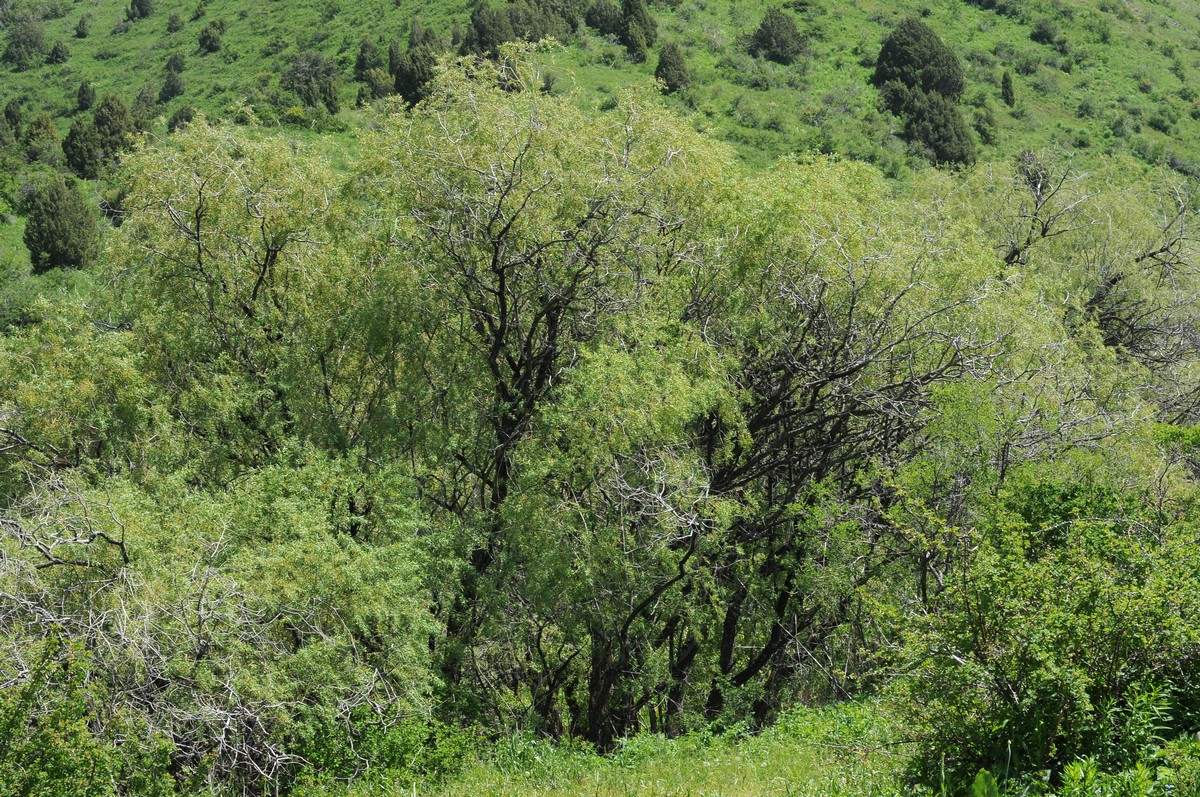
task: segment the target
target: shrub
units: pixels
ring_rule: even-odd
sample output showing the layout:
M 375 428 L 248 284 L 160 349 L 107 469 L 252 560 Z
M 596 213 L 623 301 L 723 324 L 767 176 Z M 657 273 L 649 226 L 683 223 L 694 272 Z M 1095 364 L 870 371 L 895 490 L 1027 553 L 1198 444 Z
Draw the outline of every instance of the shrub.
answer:
M 317 52 L 306 52 L 297 55 L 292 65 L 281 77 L 281 85 L 285 90 L 293 93 L 308 107 L 324 107 L 331 114 L 336 114 L 340 107 L 337 82 L 337 66 L 334 61 Z
M 80 84 L 76 93 L 76 108 L 81 111 L 90 110 L 95 103 L 96 96 L 94 88 L 90 81 L 84 79 Z
M 753 55 L 786 65 L 790 64 L 806 51 L 807 43 L 798 30 L 792 17 L 778 8 L 769 8 L 762 22 L 750 38 L 748 50 Z
M 690 85 L 691 79 L 682 53 L 678 45 L 673 42 L 667 42 L 662 45 L 655 73 L 655 77 L 663 83 L 666 91 L 671 94 Z
M 45 46 L 43 30 L 40 22 L 30 11 L 20 11 L 11 15 L 8 21 L 8 42 L 3 54 L 3 60 L 11 65 L 18 71 L 23 71 L 33 66 L 34 62 L 44 51 Z
M 184 93 L 184 85 L 181 77 L 179 73 L 175 71 L 168 71 L 157 97 L 158 102 L 165 103 Z
M 195 110 L 191 106 L 185 105 L 176 110 L 169 119 L 167 125 L 168 132 L 173 133 L 186 128 L 195 118 Z
M 380 69 L 384 66 L 383 57 L 375 43 L 369 37 L 364 37 L 361 41 L 355 63 L 354 74 L 356 80 L 361 82 L 365 81 L 367 74 L 373 69 Z
M 173 11 L 168 18 L 166 29 L 168 33 L 176 33 L 183 29 L 184 23 L 182 16 L 177 11 Z
M 223 27 L 215 22 L 209 22 L 201 31 L 199 35 L 198 44 L 200 51 L 204 53 L 214 53 L 220 50 L 222 45 L 222 39 Z
M 649 12 L 643 0 L 622 0 L 621 8 L 623 29 L 622 34 L 623 42 L 633 56 L 633 43 L 636 32 L 640 31 L 644 47 L 652 46 L 655 42 L 657 37 L 657 26 L 653 17 Z
M 585 21 L 587 25 L 604 35 L 613 36 L 621 36 L 623 29 L 623 19 L 620 8 L 611 0 L 596 0 L 589 6 L 585 16 Z
M 77 175 L 86 179 L 94 179 L 98 177 L 103 160 L 103 147 L 95 126 L 91 121 L 84 119 L 76 119 L 62 143 L 62 148 L 68 167 Z
M 965 81 L 961 66 L 956 56 L 926 24 L 915 18 L 910 17 L 901 21 L 885 39 L 878 54 L 872 81 L 878 87 L 892 80 L 911 88 L 918 88 L 927 93 L 935 93 L 956 101 L 963 93 Z
M 411 105 L 415 104 L 425 97 L 428 84 L 432 78 L 437 55 L 428 47 L 418 47 L 415 51 L 411 49 L 400 57 L 395 74 L 394 89 Z
M 52 64 L 62 64 L 67 62 L 70 57 L 70 52 L 69 48 L 65 43 L 60 41 L 55 44 L 50 51 L 47 57 L 47 63 Z
M 34 274 L 40 274 L 55 268 L 76 268 L 88 266 L 95 257 L 98 247 L 98 230 L 96 216 L 92 209 L 72 184 L 68 184 L 61 177 L 54 177 L 42 185 L 31 189 L 25 200 L 26 225 L 23 240 L 29 250 Z

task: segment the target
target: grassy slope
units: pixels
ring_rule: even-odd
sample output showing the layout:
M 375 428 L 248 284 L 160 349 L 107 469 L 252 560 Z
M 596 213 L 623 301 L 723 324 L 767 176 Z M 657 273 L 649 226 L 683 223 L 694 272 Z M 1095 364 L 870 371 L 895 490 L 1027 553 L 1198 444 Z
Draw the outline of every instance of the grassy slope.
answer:
M 905 14 L 920 14 L 961 55 L 968 75 L 967 118 L 992 117 L 992 143 L 981 147 L 981 160 L 1004 159 L 1022 150 L 1055 144 L 1080 150 L 1086 158 L 1114 152 L 1132 152 L 1151 163 L 1170 157 L 1186 166 L 1200 161 L 1200 109 L 1191 86 L 1200 83 L 1200 7 L 1195 0 L 1029 0 L 1017 19 L 958 0 L 791 0 L 787 4 L 810 41 L 811 55 L 789 68 L 748 58 L 738 41 L 760 21 L 767 0 L 682 0 L 677 6 L 655 5 L 661 35 L 682 44 L 697 87 L 677 104 L 695 114 L 696 124 L 734 142 L 749 160 L 765 163 L 786 152 L 834 151 L 874 161 L 894 175 L 913 162 L 894 135 L 895 120 L 878 111 L 875 91 L 867 82 L 879 44 L 889 28 Z M 414 14 L 444 33 L 467 17 L 471 0 L 353 0 L 272 0 L 253 7 L 234 0 L 210 0 L 204 18 L 192 20 L 195 0 L 159 0 L 152 17 L 133 23 L 125 34 L 111 32 L 124 17 L 124 2 L 81 0 L 61 4 L 66 14 L 45 24 L 47 45 L 66 40 L 73 54 L 65 65 L 41 65 L 23 73 L 0 72 L 0 104 L 15 95 L 59 118 L 60 133 L 68 128 L 79 81 L 91 79 L 100 95 L 113 90 L 131 101 L 142 84 L 161 85 L 165 60 L 174 52 L 184 53 L 186 93 L 160 109 L 164 118 L 184 103 L 214 114 L 225 114 L 253 91 L 274 85 L 297 52 L 314 48 L 336 57 L 344 70 L 343 106 L 352 106 L 356 90 L 350 79 L 359 41 L 367 34 L 381 42 L 404 37 Z M 617 84 L 650 81 L 657 56 L 640 65 L 628 64 L 620 47 L 586 31 L 552 59 L 561 86 L 578 85 L 586 102 L 599 100 Z M 223 51 L 203 56 L 196 47 L 199 30 L 210 20 L 227 22 Z M 1060 46 L 1034 42 L 1029 37 L 1040 19 L 1061 31 Z M 1005 68 L 1013 73 L 1018 104 L 1010 110 L 1000 99 L 999 81 Z M 91 35 L 74 39 L 75 22 L 85 13 L 92 16 Z M 173 10 L 186 21 L 182 31 L 167 33 L 166 21 Z

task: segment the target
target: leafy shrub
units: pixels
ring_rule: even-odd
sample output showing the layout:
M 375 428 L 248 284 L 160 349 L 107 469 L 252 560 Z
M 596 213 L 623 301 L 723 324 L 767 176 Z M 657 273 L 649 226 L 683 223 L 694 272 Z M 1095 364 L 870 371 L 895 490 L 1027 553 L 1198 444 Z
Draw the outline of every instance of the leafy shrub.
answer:
M 961 541 L 972 553 L 927 620 L 909 632 L 901 670 L 909 674 L 899 682 L 923 745 L 917 768 L 926 781 L 935 782 L 943 765 L 956 782 L 965 782 L 982 767 L 997 772 L 1065 771 L 1071 762 L 1089 756 L 1118 771 L 1142 761 L 1161 741 L 1186 729 L 1172 709 L 1174 681 L 1195 678 L 1200 662 L 1184 628 L 1166 621 L 1200 602 L 1200 582 L 1186 532 L 1161 529 L 1149 536 L 1136 518 L 1118 519 L 1129 510 L 1123 497 L 1096 485 L 1030 483 L 1030 493 L 1017 486 L 986 529 Z

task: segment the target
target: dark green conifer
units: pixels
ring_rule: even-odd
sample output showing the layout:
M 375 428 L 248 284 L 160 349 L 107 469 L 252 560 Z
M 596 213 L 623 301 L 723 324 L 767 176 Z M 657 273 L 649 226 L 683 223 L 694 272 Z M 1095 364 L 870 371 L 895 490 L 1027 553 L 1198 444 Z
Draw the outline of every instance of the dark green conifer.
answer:
M 664 43 L 660 49 L 659 58 L 655 73 L 655 77 L 663 83 L 666 92 L 671 93 L 681 90 L 690 85 L 691 78 L 682 53 L 678 45 L 670 41 Z
M 769 8 L 762 22 L 750 38 L 749 52 L 753 55 L 786 65 L 791 64 L 805 52 L 807 43 L 800 33 L 792 17 L 778 8 Z

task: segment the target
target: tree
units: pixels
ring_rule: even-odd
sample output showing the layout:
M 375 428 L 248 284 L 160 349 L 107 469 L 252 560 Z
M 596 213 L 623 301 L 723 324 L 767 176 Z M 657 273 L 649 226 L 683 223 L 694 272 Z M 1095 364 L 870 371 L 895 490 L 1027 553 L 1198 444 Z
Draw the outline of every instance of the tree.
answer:
M 903 110 L 905 121 L 904 135 L 909 141 L 918 142 L 929 150 L 931 161 L 937 164 L 969 165 L 975 161 L 975 150 L 969 127 L 966 123 L 958 106 L 951 100 L 937 93 L 927 93 L 914 88 L 908 94 L 908 98 Z
M 154 116 L 158 100 L 158 94 L 151 83 L 144 83 L 137 94 L 131 107 L 131 115 L 134 121 L 135 130 L 147 131 Z
M 181 74 L 185 68 L 185 60 L 182 53 L 174 52 L 168 59 L 165 64 L 165 71 L 168 73 L 174 73 Z
M 807 44 L 799 32 L 792 17 L 779 8 L 769 7 L 763 20 L 750 38 L 748 49 L 752 55 L 786 65 L 790 64 L 805 52 Z
M 26 148 L 26 158 L 30 161 L 56 162 L 60 154 L 60 147 L 57 131 L 52 118 L 46 112 L 40 112 L 32 117 L 24 131 L 23 142 Z
M 21 103 L 19 99 L 13 98 L 6 103 L 3 113 L 4 117 L 15 137 L 20 138 L 22 133 L 23 111 Z
M 176 33 L 183 29 L 184 25 L 184 20 L 178 11 L 172 11 L 168 18 L 166 29 L 168 33 Z
M 56 177 L 32 189 L 25 199 L 24 206 L 27 220 L 23 240 L 30 253 L 34 273 L 39 274 L 55 268 L 79 268 L 88 266 L 95 257 L 98 247 L 98 227 L 95 213 L 73 184 Z
M 655 77 L 663 83 L 667 92 L 672 93 L 689 86 L 691 79 L 680 48 L 673 42 L 665 42 L 660 49 L 659 58 L 655 73 Z
M 911 88 L 917 88 L 927 93 L 935 93 L 956 102 L 965 88 L 965 80 L 958 58 L 925 23 L 914 17 L 907 17 L 884 39 L 876 63 L 872 79 L 874 85 L 881 87 L 892 80 Z
M 103 165 L 110 166 L 118 161 L 120 152 L 129 145 L 132 136 L 136 130 L 136 124 L 128 106 L 116 95 L 108 94 L 102 99 L 93 112 L 93 120 L 97 136 L 99 137 Z
M 280 83 L 282 88 L 295 94 L 307 107 L 324 107 L 330 114 L 336 114 L 340 106 L 337 79 L 337 66 L 334 61 L 317 52 L 309 51 L 297 55 L 289 68 L 281 77 Z
M 638 26 L 631 26 L 626 31 L 624 38 L 624 42 L 626 49 L 628 58 L 634 63 L 644 63 L 648 54 L 648 46 L 644 32 L 642 28 Z
M 397 73 L 399 62 L 403 52 L 401 48 L 399 40 L 394 39 L 389 43 L 388 56 L 388 72 L 394 79 Z
M 495 57 L 498 53 L 500 45 L 518 38 L 505 8 L 496 8 L 485 2 L 480 2 L 472 11 L 468 29 L 460 50 L 465 54 L 481 54 Z
M 437 34 L 434 30 L 423 25 L 419 17 L 414 17 L 411 23 L 407 43 L 409 51 L 421 47 L 428 47 L 436 49 L 440 49 L 441 43 Z
M 192 106 L 184 105 L 177 109 L 168 120 L 167 127 L 169 133 L 174 133 L 180 130 L 186 129 L 189 124 L 195 119 L 196 113 Z
M 65 43 L 59 40 L 51 49 L 47 57 L 47 63 L 52 64 L 62 64 L 67 62 L 70 57 L 70 49 Z
M 199 34 L 198 44 L 199 48 L 202 53 L 214 53 L 220 50 L 222 45 L 221 39 L 224 26 L 214 21 L 206 24 Z
M 61 145 L 67 164 L 75 174 L 84 179 L 96 179 L 104 162 L 104 152 L 101 140 L 92 121 L 76 118 Z
M 1010 107 L 1015 106 L 1015 96 L 1012 78 L 1009 71 L 1005 70 L 1002 76 L 1001 85 L 1001 97 L 1004 103 Z
M 436 54 L 431 48 L 425 46 L 406 52 L 398 61 L 394 84 L 395 91 L 411 105 L 415 104 L 426 96 L 428 86 L 433 76 L 436 63 Z
M 623 24 L 622 39 L 628 49 L 636 36 L 635 31 L 640 31 L 645 47 L 653 46 L 657 37 L 657 24 L 647 8 L 643 0 L 621 0 L 621 11 Z
M 879 88 L 882 102 L 888 110 L 904 118 L 904 138 L 924 148 L 933 162 L 940 164 L 968 164 L 974 161 L 974 144 L 968 127 L 957 104 L 965 85 L 961 67 L 956 57 L 927 25 L 915 18 L 905 18 L 883 41 L 872 80 Z
M 165 103 L 184 93 L 184 84 L 180 74 L 176 71 L 168 71 L 157 96 L 158 103 Z
M 76 106 L 77 110 L 90 110 L 95 103 L 96 99 L 95 89 L 89 80 L 85 79 L 80 84 L 76 93 Z
M 33 13 L 27 10 L 22 10 L 11 15 L 7 21 L 7 43 L 3 55 L 3 60 L 9 63 L 18 71 L 28 70 L 45 50 L 44 34 L 41 23 Z
M 131 0 L 130 4 L 126 11 L 126 18 L 131 21 L 147 18 L 153 13 L 153 0 Z
M 90 15 L 84 14 L 79 19 L 75 27 L 75 37 L 81 39 L 87 38 L 90 30 Z
M 355 62 L 354 75 L 356 81 L 365 82 L 367 74 L 371 69 L 381 69 L 384 65 L 381 53 L 373 40 L 365 36 L 361 41 Z
M 395 81 L 385 70 L 379 68 L 372 69 L 365 75 L 363 87 L 365 91 L 367 101 L 379 99 L 386 97 L 393 93 Z
M 623 33 L 624 23 L 621 8 L 612 0 L 596 0 L 589 5 L 585 17 L 586 24 L 600 33 L 607 36 L 619 36 Z

